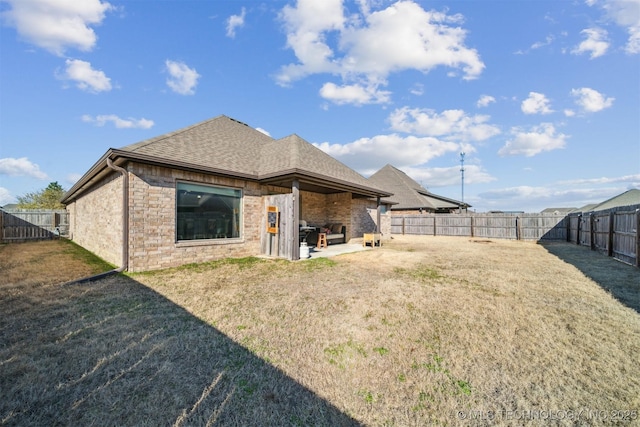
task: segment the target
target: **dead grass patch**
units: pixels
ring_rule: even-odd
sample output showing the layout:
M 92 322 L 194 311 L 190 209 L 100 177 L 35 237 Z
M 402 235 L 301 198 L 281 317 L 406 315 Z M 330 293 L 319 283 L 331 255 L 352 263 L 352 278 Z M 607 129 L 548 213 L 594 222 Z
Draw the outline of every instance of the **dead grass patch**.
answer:
M 629 304 L 637 303 L 639 292 L 625 305 L 605 287 L 615 281 L 638 290 L 638 270 L 609 259 L 597 280 L 541 244 L 494 240 L 491 244 L 474 244 L 467 239 L 431 237 L 396 237 L 381 248 L 327 259 L 292 262 L 252 258 L 230 262 L 218 262 L 100 281 L 95 285 L 52 290 L 56 303 L 7 318 L 2 310 L 0 365 L 0 388 L 17 397 L 0 404 L 0 419 L 9 424 L 43 419 L 53 423 L 98 420 L 102 423 L 135 424 L 142 421 L 154 424 L 293 425 L 496 425 L 530 424 L 510 417 L 544 411 L 565 418 L 552 420 L 559 425 L 584 424 L 600 424 L 593 411 L 637 411 L 640 407 L 640 367 L 636 361 L 640 350 L 640 316 Z M 17 319 L 23 322 L 17 329 L 10 326 Z M 628 424 L 634 413 L 619 421 Z

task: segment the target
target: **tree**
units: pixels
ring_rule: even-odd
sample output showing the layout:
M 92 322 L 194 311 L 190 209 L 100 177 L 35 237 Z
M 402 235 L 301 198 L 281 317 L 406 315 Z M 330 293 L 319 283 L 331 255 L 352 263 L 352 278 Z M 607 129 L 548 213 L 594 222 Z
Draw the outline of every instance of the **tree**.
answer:
M 18 209 L 64 209 L 65 206 L 60 202 L 66 191 L 57 181 L 55 182 L 51 182 L 45 189 L 32 193 L 28 193 L 23 196 L 18 196 Z

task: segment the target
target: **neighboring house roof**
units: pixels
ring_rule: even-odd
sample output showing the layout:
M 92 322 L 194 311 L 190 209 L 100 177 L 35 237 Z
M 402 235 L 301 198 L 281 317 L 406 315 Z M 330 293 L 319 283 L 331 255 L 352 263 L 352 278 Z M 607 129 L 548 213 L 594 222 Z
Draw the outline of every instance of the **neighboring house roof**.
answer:
M 546 214 L 563 214 L 565 215 L 569 213 L 573 212 L 577 210 L 577 208 L 571 207 L 569 208 L 548 208 L 541 211 L 541 213 Z
M 393 166 L 388 164 L 368 178 L 371 183 L 393 194 L 392 196 L 383 200 L 393 203 L 392 210 L 404 210 L 425 209 L 429 211 L 433 211 L 445 209 L 456 209 L 460 207 L 471 207 L 468 204 L 431 193 L 406 174 Z
M 609 199 L 590 208 L 588 211 L 597 211 L 609 209 L 617 207 L 629 206 L 634 205 L 640 204 L 640 189 L 631 189 Z
M 365 197 L 391 195 L 376 187 L 359 174 L 296 135 L 290 136 L 277 140 L 237 120 L 222 115 L 179 130 L 117 149 L 109 149 L 102 157 L 64 196 L 63 203 L 70 202 L 94 181 L 109 172 L 107 168 L 107 157 L 118 165 L 130 160 L 139 162 L 251 180 L 274 185 L 291 186 L 294 179 L 300 181 L 300 189 L 326 193 L 346 191 Z
M 18 209 L 18 204 L 7 204 L 2 207 L 0 207 L 0 209 L 1 209 L 5 211 L 14 210 Z

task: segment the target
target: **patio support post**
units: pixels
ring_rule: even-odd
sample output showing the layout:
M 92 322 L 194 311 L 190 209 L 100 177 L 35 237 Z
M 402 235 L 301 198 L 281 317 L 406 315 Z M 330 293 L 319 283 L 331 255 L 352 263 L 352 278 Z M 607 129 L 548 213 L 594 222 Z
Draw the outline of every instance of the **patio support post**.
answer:
M 381 203 L 380 205 L 381 197 L 379 196 L 377 196 L 377 201 L 376 216 L 377 214 L 376 223 L 376 233 L 380 233 L 381 232 L 381 228 L 380 224 L 381 220 L 381 208 L 380 210 Z
M 293 205 L 293 224 L 290 225 L 293 229 L 292 255 L 292 260 L 300 260 L 300 251 L 299 228 L 300 206 L 299 181 L 295 178 L 292 183 Z

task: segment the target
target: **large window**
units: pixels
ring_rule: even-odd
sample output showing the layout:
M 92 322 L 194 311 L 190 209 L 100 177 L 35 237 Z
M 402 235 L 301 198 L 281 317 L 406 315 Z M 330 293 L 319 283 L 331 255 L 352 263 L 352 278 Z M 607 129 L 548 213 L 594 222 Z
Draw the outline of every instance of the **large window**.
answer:
M 202 239 L 217 239 L 236 238 L 240 237 L 242 196 L 242 190 L 229 188 L 177 182 L 177 197 L 176 201 L 177 211 L 176 237 L 178 241 Z

